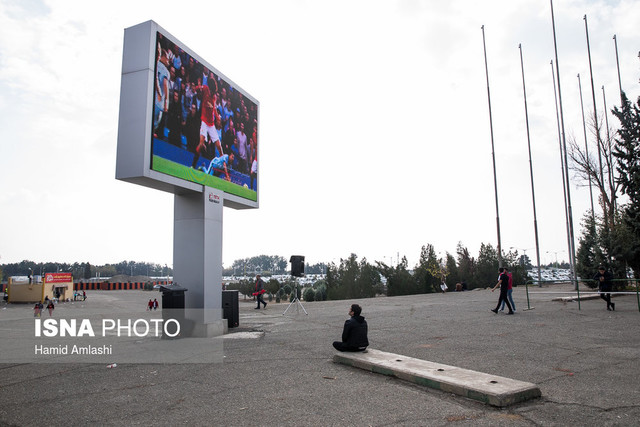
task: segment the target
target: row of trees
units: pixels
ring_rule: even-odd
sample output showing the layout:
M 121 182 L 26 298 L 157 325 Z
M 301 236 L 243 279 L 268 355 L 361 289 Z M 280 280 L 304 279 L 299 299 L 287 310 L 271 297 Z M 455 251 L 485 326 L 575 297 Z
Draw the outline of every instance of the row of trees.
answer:
M 143 262 L 125 261 L 115 264 L 108 264 L 100 266 L 92 265 L 88 262 L 68 264 L 70 263 L 52 262 L 38 263 L 28 260 L 24 260 L 18 263 L 5 264 L 0 266 L 0 281 L 3 277 L 18 276 L 41 276 L 46 273 L 59 272 L 71 272 L 75 280 L 89 279 L 93 277 L 112 277 L 118 275 L 160 277 L 172 275 L 172 269 L 166 265 L 162 265 Z
M 498 274 L 499 262 L 497 250 L 493 246 L 482 244 L 477 258 L 471 257 L 467 248 L 460 243 L 457 245 L 456 257 L 448 253 L 443 257 L 438 257 L 433 246 L 429 244 L 422 247 L 418 264 L 410 270 L 405 256 L 395 267 L 378 261 L 373 266 L 364 259 L 359 262 L 355 254 L 341 260 L 339 265 L 330 264 L 327 271 L 326 284 L 328 299 L 342 299 L 372 297 L 384 293 L 389 296 L 417 294 L 439 292 L 441 283 L 445 282 L 451 290 L 456 283 L 465 283 L 467 289 L 482 288 L 495 285 Z M 527 279 L 526 268 L 526 257 L 519 257 L 516 250 L 503 255 L 503 263 L 510 268 L 516 285 L 525 283 Z M 382 283 L 381 277 L 386 278 L 386 290 Z
M 359 260 L 355 253 L 337 263 L 327 264 L 325 279 L 319 280 L 303 291 L 299 289 L 298 297 L 303 296 L 306 301 L 353 299 L 373 297 L 382 294 L 390 296 L 432 293 L 440 291 L 440 284 L 444 281 L 452 290 L 456 283 L 465 283 L 467 289 L 482 288 L 495 285 L 497 279 L 499 262 L 497 250 L 493 246 L 482 244 L 477 258 L 470 256 L 469 250 L 459 242 L 455 257 L 448 253 L 443 257 L 438 257 L 432 245 L 423 246 L 418 264 L 410 269 L 405 256 L 395 267 L 378 261 L 372 264 L 365 258 Z M 523 284 L 528 280 L 526 270 L 530 265 L 527 256 L 519 256 L 517 250 L 503 254 L 503 263 L 509 267 L 514 277 L 515 286 Z M 290 300 L 294 296 L 295 282 L 291 277 L 281 282 L 267 275 L 265 287 L 268 294 L 280 299 Z M 246 297 L 251 296 L 255 286 L 253 279 L 244 279 L 229 285 L 228 289 L 238 290 Z
M 79 280 L 95 277 L 109 277 L 120 275 L 158 277 L 171 276 L 173 272 L 170 266 L 144 262 L 124 261 L 115 264 L 93 265 L 87 262 L 78 263 L 52 262 L 37 263 L 29 260 L 24 260 L 18 263 L 12 263 L 0 265 L 0 281 L 3 277 L 17 276 L 40 275 L 50 272 L 72 272 L 74 279 Z M 289 260 L 281 256 L 262 255 L 235 260 L 230 268 L 223 269 L 223 276 L 254 276 L 258 273 L 273 275 L 278 274 L 287 274 L 290 270 Z M 326 264 L 320 263 L 306 266 L 304 271 L 308 274 L 325 274 Z

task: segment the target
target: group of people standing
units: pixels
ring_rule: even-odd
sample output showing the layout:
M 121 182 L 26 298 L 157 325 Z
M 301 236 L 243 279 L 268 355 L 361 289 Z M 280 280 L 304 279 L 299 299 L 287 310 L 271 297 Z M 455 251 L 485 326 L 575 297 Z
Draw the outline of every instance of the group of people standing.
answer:
M 151 300 L 150 298 L 147 304 L 147 311 L 157 310 L 157 309 L 159 306 L 157 299 Z
M 44 306 L 42 302 L 39 302 L 35 304 L 34 309 L 34 317 L 41 317 L 41 314 L 43 310 Z M 51 318 L 53 312 L 55 308 L 55 306 L 52 300 L 48 299 L 44 301 L 49 303 L 45 306 L 48 311 Z
M 80 300 L 83 301 L 87 300 L 86 291 L 83 290 L 81 294 L 79 291 L 74 291 L 73 297 L 74 295 L 74 301 Z

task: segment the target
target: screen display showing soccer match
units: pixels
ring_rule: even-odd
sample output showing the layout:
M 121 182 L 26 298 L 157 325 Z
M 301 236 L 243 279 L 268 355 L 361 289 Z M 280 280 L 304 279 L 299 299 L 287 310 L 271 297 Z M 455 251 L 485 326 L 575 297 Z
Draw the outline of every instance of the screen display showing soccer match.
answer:
M 154 22 L 148 21 L 125 29 L 118 136 L 118 148 L 115 178 L 178 194 L 188 191 L 202 192 L 207 186 L 224 192 L 224 205 L 240 209 L 258 207 L 259 179 L 258 172 L 259 102 Z
M 251 200 L 257 200 L 258 106 L 235 87 L 159 32 L 156 32 L 156 44 L 153 101 L 152 140 L 150 169 L 189 181 L 206 185 Z

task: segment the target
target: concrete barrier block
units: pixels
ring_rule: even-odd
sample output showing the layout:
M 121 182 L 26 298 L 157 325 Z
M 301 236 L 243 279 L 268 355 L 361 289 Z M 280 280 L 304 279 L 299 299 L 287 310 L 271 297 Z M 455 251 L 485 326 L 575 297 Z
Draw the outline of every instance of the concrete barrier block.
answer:
M 541 396 L 541 391 L 535 384 L 470 370 L 381 351 L 370 348 L 367 352 L 347 352 L 336 354 L 333 358 L 334 362 L 393 377 L 438 390 L 462 396 L 494 406 L 502 407 L 536 398 Z

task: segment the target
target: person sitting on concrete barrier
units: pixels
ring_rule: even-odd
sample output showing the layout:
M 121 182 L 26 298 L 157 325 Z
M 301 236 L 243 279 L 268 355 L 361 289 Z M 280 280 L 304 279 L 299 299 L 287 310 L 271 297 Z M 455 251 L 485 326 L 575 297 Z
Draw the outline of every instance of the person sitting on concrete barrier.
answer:
M 366 320 L 361 314 L 361 307 L 357 304 L 353 304 L 350 308 L 349 314 L 351 317 L 345 322 L 342 337 L 342 341 L 337 341 L 333 342 L 333 347 L 339 351 L 347 351 L 352 352 L 365 351 L 369 344 L 367 336 L 368 332 L 368 328 Z

